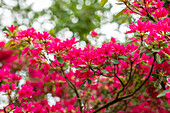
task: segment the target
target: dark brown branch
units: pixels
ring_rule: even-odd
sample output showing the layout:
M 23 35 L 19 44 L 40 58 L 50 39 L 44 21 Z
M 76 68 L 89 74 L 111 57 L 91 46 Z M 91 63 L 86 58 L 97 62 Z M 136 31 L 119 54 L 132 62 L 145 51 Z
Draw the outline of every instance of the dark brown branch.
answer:
M 80 109 L 80 112 L 83 113 L 83 108 L 82 104 L 81 99 L 77 90 L 74 84 L 66 77 L 63 69 L 62 68 L 63 67 L 59 67 L 61 68 L 61 73 L 64 78 L 66 79 L 67 83 L 69 86 L 70 87 L 73 89 L 76 94 L 79 105 Z M 52 65 L 53 62 L 57 67 L 57 64 L 50 59 L 48 58 L 43 54 L 41 54 L 45 59 L 50 61 L 49 65 L 50 65 L 55 72 L 59 73 L 58 70 L 55 69 Z M 47 52 L 46 44 L 45 47 L 45 48 Z
M 133 96 L 135 93 L 139 91 L 142 87 L 149 79 L 153 70 L 154 64 L 156 60 L 156 53 L 152 54 L 154 55 L 154 60 L 153 60 L 151 68 L 148 76 L 144 81 L 133 93 L 126 96 L 120 98 L 116 98 L 113 100 L 107 103 L 94 111 L 93 113 L 96 113 L 101 110 L 107 107 L 109 107 L 109 106 L 114 104 L 118 102 Z

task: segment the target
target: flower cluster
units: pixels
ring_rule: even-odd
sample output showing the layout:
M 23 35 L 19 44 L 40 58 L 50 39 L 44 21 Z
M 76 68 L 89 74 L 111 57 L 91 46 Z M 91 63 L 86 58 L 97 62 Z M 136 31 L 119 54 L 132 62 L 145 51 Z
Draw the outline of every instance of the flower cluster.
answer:
M 4 92 L 8 96 L 9 104 L 0 111 L 7 112 L 22 113 L 26 112 L 35 113 L 48 113 L 52 112 L 61 113 L 80 113 L 113 112 L 126 113 L 147 112 L 154 113 L 156 112 L 163 113 L 168 113 L 169 109 L 166 104 L 170 99 L 169 87 L 170 81 L 169 74 L 170 76 L 170 38 L 169 34 L 170 30 L 170 19 L 168 16 L 169 11 L 164 6 L 164 2 L 159 0 L 141 0 L 140 2 L 136 0 L 131 3 L 125 0 L 124 2 L 127 6 L 131 4 L 129 8 L 131 13 L 138 13 L 143 17 L 129 25 L 130 30 L 126 33 L 134 33 L 134 37 L 132 37 L 130 43 L 120 44 L 112 37 L 110 42 L 105 43 L 100 47 L 94 47 L 89 44 L 83 48 L 76 47 L 77 42 L 75 37 L 63 41 L 56 37 L 52 37 L 49 32 L 38 32 L 33 28 L 29 28 L 26 30 L 18 30 L 16 25 L 8 27 L 9 31 L 5 34 L 9 40 L 7 43 L 0 42 L 0 92 Z M 90 35 L 96 38 L 99 34 L 93 30 Z M 148 21 L 146 21 L 144 17 L 147 17 Z

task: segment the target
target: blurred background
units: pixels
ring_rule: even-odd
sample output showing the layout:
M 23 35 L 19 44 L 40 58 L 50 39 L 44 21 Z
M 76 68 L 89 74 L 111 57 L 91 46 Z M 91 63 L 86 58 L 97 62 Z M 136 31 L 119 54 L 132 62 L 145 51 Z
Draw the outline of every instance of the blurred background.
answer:
M 116 38 L 119 42 L 126 42 L 126 38 L 129 37 L 124 33 L 128 30 L 127 26 L 131 21 L 132 17 L 127 15 L 128 14 L 123 14 L 125 7 L 123 4 L 115 0 L 111 0 L 103 7 L 100 6 L 100 0 L 0 0 L 0 31 L 4 31 L 5 31 L 7 26 L 13 25 L 17 25 L 20 29 L 24 30 L 30 27 L 34 27 L 38 31 L 46 31 L 50 32 L 52 36 L 57 37 L 63 40 L 74 36 L 80 41 L 79 45 L 83 47 L 88 43 L 90 43 L 93 45 L 101 46 L 103 42 L 108 41 L 112 37 Z M 89 35 L 92 30 L 94 30 L 101 35 L 97 39 L 93 38 Z M 4 40 L 4 33 L 0 32 L 0 40 Z

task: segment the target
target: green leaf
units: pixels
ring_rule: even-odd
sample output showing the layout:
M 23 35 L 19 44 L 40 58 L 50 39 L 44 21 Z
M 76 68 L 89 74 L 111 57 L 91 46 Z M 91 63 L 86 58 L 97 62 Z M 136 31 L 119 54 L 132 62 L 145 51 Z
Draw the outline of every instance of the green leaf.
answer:
M 52 85 L 51 82 L 47 82 L 43 84 L 47 86 L 50 87 Z
M 170 55 L 164 52 L 163 53 L 170 59 Z
M 58 83 L 65 83 L 65 81 L 59 80 L 60 81 L 55 81 Z
M 57 56 L 57 60 L 59 63 L 63 63 L 63 58 L 59 56 Z
M 119 64 L 119 61 L 115 59 L 111 59 L 111 62 L 115 64 Z
M 117 5 L 124 5 L 124 3 L 114 3 Z
M 120 55 L 122 56 L 117 56 L 122 60 L 126 60 L 127 58 L 127 56 Z
M 145 55 L 149 55 L 153 54 L 153 51 L 149 51 L 145 53 Z
M 24 58 L 27 54 L 27 51 L 23 56 Z
M 152 51 L 154 52 L 158 52 L 163 49 L 160 48 L 153 48 Z
M 115 18 L 117 18 L 122 15 L 124 14 L 125 9 L 123 9 L 123 10 L 116 14 Z
M 93 74 L 93 75 L 90 76 L 92 77 L 97 76 L 95 75 L 97 74 Z
M 88 65 L 79 65 L 80 67 L 84 67 Z
M 78 70 L 82 68 L 78 67 L 76 69 Z
M 20 58 L 22 54 L 22 51 L 19 51 L 18 57 Z
M 170 64 L 170 61 L 167 61 L 168 64 Z
M 85 69 L 79 72 L 87 72 L 88 70 L 88 68 Z
M 154 77 L 159 77 L 159 74 L 155 73 L 151 75 Z
M 107 66 L 111 65 L 111 63 L 106 63 L 103 65 Z
M 158 54 L 156 54 L 156 60 L 158 64 L 161 64 L 162 61 L 160 55 Z
M 100 6 L 103 7 L 108 1 L 109 0 L 101 0 Z
M 33 49 L 34 47 L 31 43 L 29 46 L 30 49 Z
M 154 86 L 155 88 L 159 87 L 160 84 L 162 80 L 160 77 L 159 79 L 155 81 Z
M 55 86 L 52 88 L 53 92 L 57 91 L 56 90 L 56 87 Z
M 167 92 L 170 92 L 170 89 L 166 90 L 165 90 L 158 95 L 157 98 L 164 96 L 165 96 L 166 91 Z
M 39 69 L 42 69 L 45 65 L 43 63 Z
M 88 84 L 92 84 L 92 80 L 88 79 L 87 78 Z
M 104 73 L 109 73 L 107 70 L 103 69 L 100 70 Z
M 8 41 L 5 45 L 5 47 L 9 47 L 10 45 L 13 41 L 11 40 L 12 41 Z
M 85 80 L 81 85 L 80 87 L 82 88 L 82 86 L 83 88 L 86 82 Z
M 6 27 L 3 27 L 2 31 L 5 32 L 3 31 L 8 31 L 9 33 L 9 29 L 5 26 Z
M 37 68 L 35 69 L 38 70 L 41 64 L 38 64 Z
M 23 97 L 24 100 L 27 100 L 29 98 L 27 97 Z
M 163 44 L 160 46 L 164 47 L 168 47 L 168 44 Z
M 99 66 L 97 65 L 91 65 L 92 67 L 97 68 Z

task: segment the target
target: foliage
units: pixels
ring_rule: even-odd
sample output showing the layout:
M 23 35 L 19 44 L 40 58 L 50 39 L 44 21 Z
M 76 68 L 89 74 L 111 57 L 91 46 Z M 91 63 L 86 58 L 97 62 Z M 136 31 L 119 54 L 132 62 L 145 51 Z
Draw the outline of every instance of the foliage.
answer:
M 70 31 L 73 32 L 73 36 L 80 37 L 80 40 L 83 40 L 89 43 L 88 39 L 86 38 L 90 31 L 96 28 L 100 27 L 101 18 L 104 18 L 104 12 L 109 11 L 111 7 L 112 6 L 110 6 L 106 8 L 101 8 L 98 0 L 52 0 L 52 7 L 51 5 L 48 9 L 44 9 L 41 11 L 36 11 L 32 10 L 33 3 L 27 6 L 28 5 L 24 5 L 29 1 L 25 0 L 14 0 L 16 3 L 16 5 L 12 6 L 5 2 L 5 0 L 1 0 L 0 3 L 0 8 L 3 8 L 3 10 L 7 10 L 10 15 L 11 12 L 11 16 L 13 20 L 14 25 L 24 25 L 28 27 L 33 25 L 35 23 L 40 23 L 42 29 L 49 30 L 42 26 L 48 23 L 54 27 L 54 28 L 50 30 L 51 35 L 55 37 L 58 32 L 65 28 L 69 28 Z M 43 18 L 49 18 L 41 22 L 40 19 Z M 3 26 L 3 21 L 0 21 L 0 25 Z M 3 18 L 3 13 L 0 17 L 1 18 Z
M 145 0 L 130 2 L 127 0 L 121 0 L 127 7 L 124 12 L 131 14 L 138 14 L 142 17 L 137 21 L 129 25 L 129 31 L 126 33 L 134 33 L 134 37 L 131 38 L 129 43 L 122 45 L 113 38 L 112 37 L 110 42 L 105 43 L 100 47 L 96 47 L 89 45 L 83 49 L 76 47 L 76 42 L 75 37 L 62 41 L 56 37 L 52 37 L 49 32 L 38 32 L 33 28 L 29 28 L 26 30 L 18 30 L 16 26 L 11 25 L 6 33 L 6 35 L 9 40 L 7 43 L 1 42 L 0 57 L 0 61 L 2 65 L 0 69 L 0 91 L 5 93 L 8 96 L 9 104 L 0 111 L 5 112 L 5 113 L 11 111 L 15 113 L 34 112 L 49 113 L 47 112 L 66 113 L 88 113 L 107 112 L 120 113 L 124 112 L 131 113 L 141 112 L 158 113 L 168 113 L 170 109 L 170 94 L 169 90 L 170 78 L 170 61 L 169 57 L 170 53 L 170 38 L 169 34 L 170 30 L 170 23 L 169 12 L 166 8 L 166 2 L 158 0 Z M 27 72 L 26 82 L 20 86 L 19 83 L 22 78 L 19 74 L 19 72 L 24 70 Z M 58 98 L 54 105 L 50 106 L 46 96 L 49 94 Z M 93 30 L 90 34 L 94 37 L 99 35 Z

